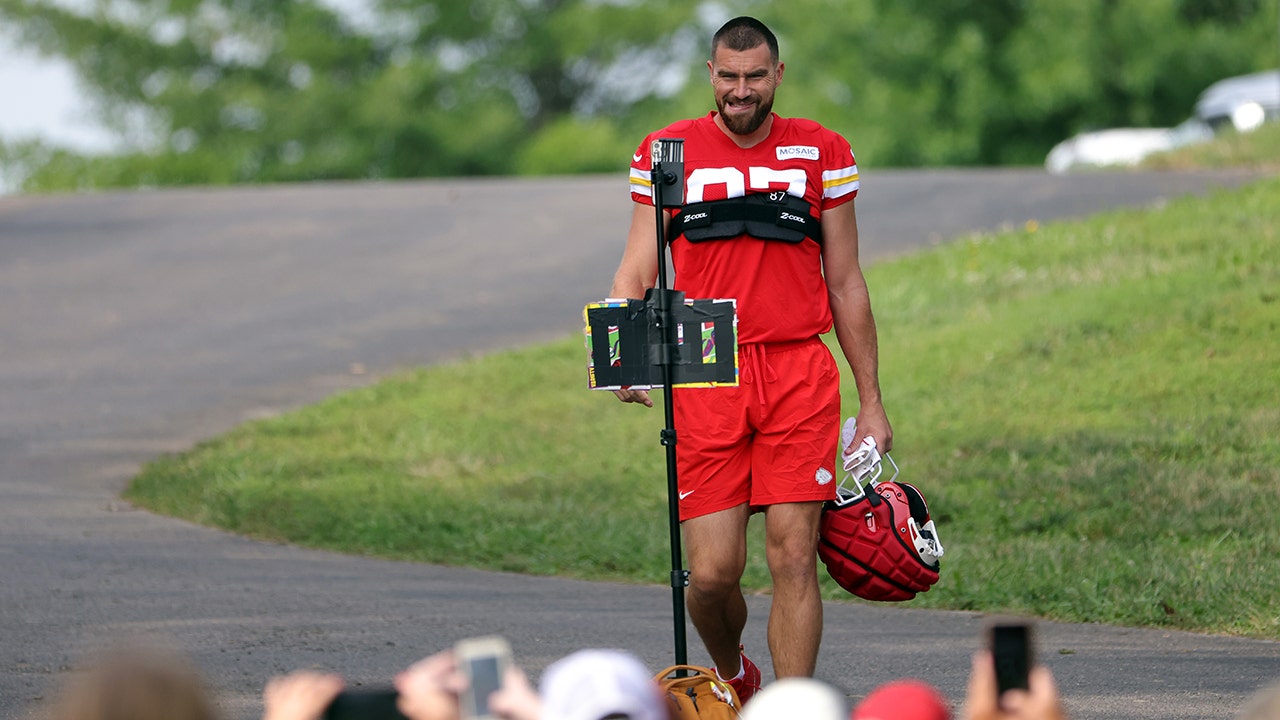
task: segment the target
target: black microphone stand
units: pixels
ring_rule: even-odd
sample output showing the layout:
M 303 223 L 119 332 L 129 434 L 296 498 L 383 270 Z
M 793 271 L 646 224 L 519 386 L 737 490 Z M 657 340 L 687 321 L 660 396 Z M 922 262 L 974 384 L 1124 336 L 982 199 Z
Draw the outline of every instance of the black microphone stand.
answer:
M 651 147 L 653 204 L 655 208 L 658 261 L 658 287 L 647 291 L 645 302 L 656 311 L 652 314 L 661 342 L 652 351 L 652 361 L 661 367 L 664 401 L 665 425 L 659 436 L 666 453 L 671 559 L 671 580 L 674 623 L 675 665 L 687 665 L 687 646 L 684 589 L 689 583 L 689 571 L 683 567 L 678 500 L 676 453 L 677 438 L 674 420 L 674 391 L 672 380 L 672 367 L 678 360 L 676 329 L 672 307 L 684 303 L 684 294 L 668 289 L 665 209 L 682 207 L 684 190 L 683 139 L 656 139 Z

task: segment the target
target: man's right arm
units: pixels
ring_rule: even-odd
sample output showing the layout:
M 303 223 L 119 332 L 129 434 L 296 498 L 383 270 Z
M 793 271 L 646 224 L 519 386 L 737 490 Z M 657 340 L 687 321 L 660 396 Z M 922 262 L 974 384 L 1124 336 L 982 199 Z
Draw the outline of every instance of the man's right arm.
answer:
M 658 269 L 657 246 L 655 224 L 655 211 L 652 206 L 635 202 L 627 240 L 622 259 L 614 277 L 613 284 L 609 294 L 609 298 L 643 298 L 646 291 L 655 286 Z
M 616 272 L 608 297 L 623 299 L 642 299 L 647 290 L 655 286 L 657 278 L 658 268 L 656 229 L 656 210 L 650 205 L 635 202 L 627 240 L 622 259 Z M 653 404 L 647 391 L 641 390 L 622 389 L 613 392 L 623 402 L 639 403 L 651 408 Z

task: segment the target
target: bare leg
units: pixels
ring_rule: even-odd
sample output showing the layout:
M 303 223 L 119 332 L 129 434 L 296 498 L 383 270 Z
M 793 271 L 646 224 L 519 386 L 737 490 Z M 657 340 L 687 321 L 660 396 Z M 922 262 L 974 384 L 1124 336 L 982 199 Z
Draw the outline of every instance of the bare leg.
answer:
M 719 673 L 726 678 L 733 678 L 740 669 L 739 645 L 747 619 L 747 609 L 740 585 L 746 561 L 746 529 L 750 509 L 744 504 L 726 510 L 684 521 L 682 526 L 690 572 L 690 584 L 687 595 L 687 606 L 690 618 Z
M 823 623 L 823 613 L 816 569 L 816 549 L 822 504 L 817 502 L 772 505 L 766 511 L 766 555 L 773 582 L 773 596 L 768 628 L 768 638 L 776 677 L 802 676 L 811 677 L 815 670 Z

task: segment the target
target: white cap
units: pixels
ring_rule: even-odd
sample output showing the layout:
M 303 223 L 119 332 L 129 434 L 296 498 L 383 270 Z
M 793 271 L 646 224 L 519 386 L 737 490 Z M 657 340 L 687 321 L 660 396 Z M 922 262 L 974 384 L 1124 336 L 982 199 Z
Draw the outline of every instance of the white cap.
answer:
M 618 650 L 589 649 L 576 652 L 548 666 L 542 675 L 540 686 L 542 704 L 541 719 L 546 720 L 598 720 L 612 714 L 622 714 L 633 720 L 667 720 L 666 700 L 662 695 L 652 673 L 634 655 Z
M 745 707 L 740 720 L 789 720 L 793 718 L 803 718 L 807 720 L 847 720 L 848 714 L 844 696 L 830 685 L 811 678 L 790 677 L 777 680 L 756 693 Z

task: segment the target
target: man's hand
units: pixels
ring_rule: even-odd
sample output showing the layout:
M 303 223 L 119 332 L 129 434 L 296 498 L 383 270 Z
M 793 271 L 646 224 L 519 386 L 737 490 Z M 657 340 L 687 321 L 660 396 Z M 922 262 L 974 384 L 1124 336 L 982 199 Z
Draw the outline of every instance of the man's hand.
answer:
M 467 679 L 459 669 L 453 651 L 446 650 L 419 661 L 395 677 L 395 686 L 400 695 L 397 708 L 411 720 L 459 720 L 461 713 L 459 696 L 467 690 Z M 510 720 L 538 720 L 541 704 L 536 690 L 532 687 L 523 671 L 511 666 L 505 674 L 501 688 L 492 694 L 489 700 L 490 708 L 496 716 Z
M 984 651 L 975 654 L 966 698 L 960 718 L 964 720 L 1066 720 L 1067 716 L 1063 707 L 1051 672 L 1043 666 L 1032 667 L 1029 677 L 1029 690 L 1008 690 L 1002 695 L 998 695 L 994 662 L 991 653 Z
M 654 403 L 650 397 L 648 391 L 628 388 L 618 389 L 613 391 L 620 401 L 627 403 L 636 403 L 641 404 L 647 407 L 653 407 Z
M 517 667 L 508 667 L 501 688 L 490 697 L 490 709 L 500 717 L 510 720 L 538 720 L 541 715 L 541 700 L 537 692 L 531 685 L 526 675 Z
M 457 720 L 460 716 L 458 695 L 466 689 L 466 679 L 457 668 L 454 654 L 449 649 L 419 661 L 395 677 L 394 684 L 399 694 L 398 710 L 411 720 Z
M 264 688 L 264 720 L 319 720 L 328 706 L 344 687 L 344 681 L 338 675 L 311 671 L 298 671 L 285 676 L 272 678 Z
M 893 432 L 882 404 L 862 404 L 856 417 L 856 432 L 850 443 L 843 448 L 843 455 L 847 458 L 860 448 L 864 439 L 869 436 L 875 438 L 877 450 L 882 454 L 887 453 L 892 449 Z
M 893 432 L 884 408 L 879 404 L 861 404 L 857 417 L 859 436 L 855 438 L 855 446 L 861 442 L 862 437 L 871 436 L 876 439 L 877 447 L 882 454 L 891 452 L 893 441 Z

